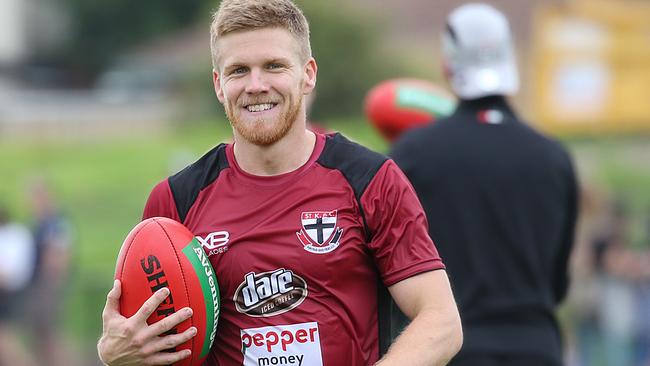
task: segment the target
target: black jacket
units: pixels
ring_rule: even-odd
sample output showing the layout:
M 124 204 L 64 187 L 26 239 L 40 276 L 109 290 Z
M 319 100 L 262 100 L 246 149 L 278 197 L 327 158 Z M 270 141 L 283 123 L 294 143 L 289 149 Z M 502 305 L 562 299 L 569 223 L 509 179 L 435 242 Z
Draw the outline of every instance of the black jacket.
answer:
M 464 328 L 464 345 L 461 352 L 536 354 L 561 362 L 562 349 L 553 309 L 566 295 L 568 284 L 567 269 L 573 238 L 577 207 L 576 180 L 570 157 L 561 145 L 537 132 L 519 120 L 502 97 L 489 97 L 471 101 L 462 101 L 452 116 L 406 134 L 394 146 L 391 155 L 411 181 L 424 207 L 429 223 L 429 232 L 445 263 L 459 308 Z

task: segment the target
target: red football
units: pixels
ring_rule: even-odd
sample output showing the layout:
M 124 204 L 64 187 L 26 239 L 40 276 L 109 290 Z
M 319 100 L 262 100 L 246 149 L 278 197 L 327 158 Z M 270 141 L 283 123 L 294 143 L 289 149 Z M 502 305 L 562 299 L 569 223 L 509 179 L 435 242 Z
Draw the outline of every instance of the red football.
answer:
M 123 243 L 117 261 L 115 278 L 121 280 L 122 290 L 120 301 L 120 312 L 126 317 L 131 317 L 154 292 L 163 287 L 168 287 L 171 293 L 148 319 L 149 324 L 156 322 L 184 307 L 189 307 L 193 309 L 192 317 L 184 321 L 167 333 L 180 333 L 192 326 L 196 327 L 198 331 L 196 336 L 179 346 L 174 350 L 189 349 L 193 352 L 191 356 L 176 364 L 184 366 L 200 365 L 206 357 L 214 340 L 220 308 L 220 297 L 217 279 L 206 254 L 193 234 L 183 224 L 167 218 L 155 217 L 143 221 L 133 228 Z
M 439 118 L 449 115 L 455 107 L 456 102 L 454 97 L 443 89 L 430 81 L 418 79 L 391 79 L 380 83 L 371 89 L 367 94 L 365 100 L 365 113 L 367 118 L 379 131 L 382 135 L 390 141 L 394 140 L 407 130 L 411 128 L 429 123 Z

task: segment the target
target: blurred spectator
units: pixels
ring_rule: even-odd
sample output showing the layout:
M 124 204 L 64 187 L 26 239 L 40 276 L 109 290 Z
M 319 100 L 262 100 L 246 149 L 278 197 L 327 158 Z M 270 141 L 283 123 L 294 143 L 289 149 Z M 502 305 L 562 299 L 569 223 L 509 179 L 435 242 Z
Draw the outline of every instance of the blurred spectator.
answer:
M 593 260 L 598 292 L 596 322 L 602 344 L 602 352 L 606 365 L 635 366 L 650 366 L 650 294 L 650 250 L 647 244 L 638 248 L 633 247 L 630 242 L 630 230 L 631 224 L 630 215 L 625 205 L 616 201 L 612 206 L 608 221 L 602 227 L 593 240 Z M 592 365 L 596 358 L 592 346 L 582 350 L 580 355 L 581 365 Z M 650 242 L 650 231 L 644 239 Z M 583 337 L 589 337 L 582 332 Z M 584 345 L 586 340 L 582 339 Z
M 636 336 L 636 352 L 635 357 L 639 366 L 650 366 L 650 228 L 648 228 L 646 239 L 646 247 L 639 257 L 639 260 L 642 278 L 638 286 L 637 295 L 636 313 L 639 315 L 638 320 L 638 328 Z
M 27 320 L 34 344 L 35 353 L 40 365 L 64 365 L 64 347 L 62 342 L 60 322 L 65 291 L 67 286 L 72 239 L 71 227 L 68 221 L 57 208 L 46 182 L 42 180 L 35 180 L 30 186 L 31 207 L 34 223 L 34 235 L 36 252 L 34 258 L 34 274 L 28 293 Z
M 16 332 L 12 327 L 11 320 L 16 313 L 16 309 L 20 306 L 22 292 L 26 287 L 31 276 L 33 267 L 32 260 L 34 253 L 34 244 L 29 230 L 21 224 L 10 221 L 7 210 L 0 204 L 0 366 L 7 366 L 18 365 L 23 366 L 32 364 L 24 347 L 20 342 Z
M 410 179 L 425 209 L 429 223 L 429 232 L 447 266 L 463 321 L 464 343 L 460 353 L 449 364 L 455 366 L 540 365 L 557 366 L 563 363 L 562 345 L 554 309 L 565 297 L 568 286 L 568 261 L 572 246 L 577 213 L 577 184 L 570 156 L 559 143 L 540 134 L 520 120 L 504 97 L 518 91 L 518 74 L 508 21 L 499 11 L 485 4 L 467 4 L 456 9 L 449 16 L 443 38 L 446 73 L 453 90 L 460 100 L 454 114 L 429 125 L 406 132 L 394 145 L 391 155 Z
M 638 257 L 640 273 L 640 281 L 638 291 L 637 309 L 639 329 L 637 336 L 637 356 L 638 364 L 642 366 L 650 366 L 650 211 L 646 213 L 644 229 L 644 242 L 643 251 Z

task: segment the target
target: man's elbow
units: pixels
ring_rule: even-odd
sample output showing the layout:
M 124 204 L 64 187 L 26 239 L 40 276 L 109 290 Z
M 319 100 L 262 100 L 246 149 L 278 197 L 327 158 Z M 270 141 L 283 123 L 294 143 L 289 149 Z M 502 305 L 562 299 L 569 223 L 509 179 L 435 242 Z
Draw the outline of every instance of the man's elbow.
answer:
M 460 350 L 462 346 L 463 342 L 463 333 L 461 321 L 460 317 L 457 312 L 457 315 L 454 320 L 452 328 L 450 337 L 451 343 L 450 347 L 451 351 L 451 355 L 452 357 L 457 354 Z
M 441 342 L 439 349 L 442 349 L 441 360 L 444 360 L 442 364 L 447 364 L 461 349 L 463 342 L 463 332 L 461 320 L 457 309 L 454 305 L 453 309 L 449 307 L 447 314 L 443 323 L 438 323 L 438 327 L 445 330 L 440 333 L 441 338 L 438 338 Z

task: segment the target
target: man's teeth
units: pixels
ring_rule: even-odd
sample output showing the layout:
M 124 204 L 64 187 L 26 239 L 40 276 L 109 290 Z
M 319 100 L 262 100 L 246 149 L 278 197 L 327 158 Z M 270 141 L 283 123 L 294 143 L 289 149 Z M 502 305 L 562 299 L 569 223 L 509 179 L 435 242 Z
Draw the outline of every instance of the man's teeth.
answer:
M 273 106 L 274 105 L 270 103 L 267 103 L 263 104 L 259 104 L 251 105 L 247 106 L 247 110 L 250 112 L 256 112 L 265 111 L 271 109 Z

